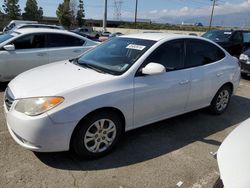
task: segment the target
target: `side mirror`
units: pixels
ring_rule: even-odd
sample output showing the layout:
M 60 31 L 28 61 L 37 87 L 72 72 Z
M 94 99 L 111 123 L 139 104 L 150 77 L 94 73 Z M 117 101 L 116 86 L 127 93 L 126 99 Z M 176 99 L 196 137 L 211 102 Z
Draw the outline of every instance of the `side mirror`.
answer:
M 14 51 L 15 50 L 15 46 L 12 44 L 7 45 L 3 46 L 4 49 L 8 51 Z
M 152 75 L 161 74 L 166 72 L 166 70 L 164 66 L 158 63 L 154 63 L 152 62 L 148 64 L 143 68 L 142 69 L 142 74 L 148 75 Z

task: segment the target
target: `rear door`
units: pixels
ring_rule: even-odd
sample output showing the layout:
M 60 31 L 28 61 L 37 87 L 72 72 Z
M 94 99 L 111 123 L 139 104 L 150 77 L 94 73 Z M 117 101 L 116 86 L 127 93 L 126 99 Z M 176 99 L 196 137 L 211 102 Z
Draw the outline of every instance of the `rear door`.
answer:
M 10 44 L 14 44 L 15 46 L 15 50 L 13 51 L 4 51 L 6 52 L 1 54 L 1 58 L 5 59 L 6 64 L 5 69 L 6 67 L 6 73 L 5 71 L 4 75 L 7 79 L 11 79 L 17 75 L 25 71 L 38 66 L 43 65 L 48 63 L 48 53 L 46 48 L 45 47 L 45 35 L 43 34 L 27 34 L 29 35 L 22 36 L 9 43 Z
M 62 34 L 56 34 L 52 33 L 54 34 L 47 34 L 47 47 L 49 50 L 49 62 L 53 62 L 70 59 L 78 57 L 80 55 L 87 50 L 88 50 L 92 47 L 84 45 L 87 43 L 84 40 L 70 35 Z
M 227 74 L 227 67 L 226 63 L 223 59 L 225 58 L 225 54 L 220 48 L 213 44 L 209 42 L 201 40 L 195 39 L 190 39 L 186 41 L 187 56 L 186 56 L 185 67 L 191 71 L 190 82 L 191 86 L 189 98 L 186 110 L 188 111 L 197 109 L 209 105 L 212 99 L 219 88 L 223 83 Z

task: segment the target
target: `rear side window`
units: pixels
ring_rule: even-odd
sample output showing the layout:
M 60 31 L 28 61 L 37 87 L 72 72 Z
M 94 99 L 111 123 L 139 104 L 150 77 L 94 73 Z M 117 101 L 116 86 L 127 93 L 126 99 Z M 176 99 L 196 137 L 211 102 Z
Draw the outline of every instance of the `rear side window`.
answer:
M 243 32 L 243 39 L 244 43 L 250 43 L 250 33 L 245 32 L 244 34 Z
M 76 37 L 71 36 L 62 34 L 48 34 L 48 38 L 47 45 L 49 47 L 67 47 L 80 46 L 84 46 L 82 45 L 86 42 L 85 41 Z
M 19 38 L 12 42 L 15 46 L 15 49 L 27 49 L 40 48 L 44 48 L 45 46 L 45 35 L 41 34 L 33 34 L 29 35 L 23 36 Z
M 225 54 L 220 48 L 213 44 L 206 41 L 201 40 L 197 40 L 193 39 L 195 40 L 188 40 L 187 43 L 187 52 L 186 56 L 187 58 L 185 63 L 185 67 L 187 68 L 192 67 L 199 66 L 212 63 L 220 60 L 224 58 L 225 56 Z
M 178 40 L 174 41 L 169 41 L 159 47 L 147 58 L 146 63 L 146 64 L 152 62 L 161 64 L 165 67 L 167 71 L 176 70 L 184 68 L 184 41 L 182 40 Z

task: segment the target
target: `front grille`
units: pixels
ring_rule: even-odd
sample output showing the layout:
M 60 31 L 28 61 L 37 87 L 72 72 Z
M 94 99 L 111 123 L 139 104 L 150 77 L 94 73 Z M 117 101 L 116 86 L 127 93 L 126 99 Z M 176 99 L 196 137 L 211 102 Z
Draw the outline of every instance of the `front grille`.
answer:
M 14 98 L 12 93 L 10 89 L 8 88 L 7 88 L 5 93 L 5 97 L 4 100 L 7 110 L 9 111 L 14 101 Z

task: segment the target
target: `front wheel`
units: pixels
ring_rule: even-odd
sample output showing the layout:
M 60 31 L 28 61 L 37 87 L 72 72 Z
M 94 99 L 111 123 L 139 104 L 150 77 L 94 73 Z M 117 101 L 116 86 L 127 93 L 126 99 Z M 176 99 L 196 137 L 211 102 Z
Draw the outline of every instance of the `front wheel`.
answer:
M 229 86 L 226 85 L 219 89 L 219 90 L 216 94 L 211 103 L 210 108 L 211 112 L 215 114 L 219 114 L 218 115 L 223 113 L 227 108 L 229 104 L 231 98 L 232 92 Z
M 112 150 L 118 141 L 121 136 L 122 132 L 122 122 L 120 118 L 116 114 L 112 113 L 105 112 L 101 112 L 92 115 L 81 122 L 80 123 L 73 137 L 72 147 L 76 154 L 81 157 L 86 158 L 97 158 L 103 156 Z

